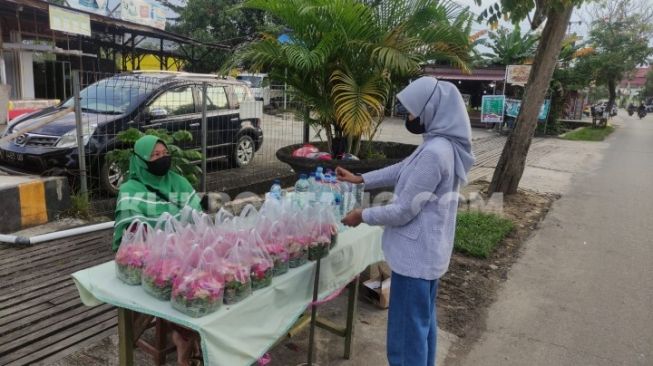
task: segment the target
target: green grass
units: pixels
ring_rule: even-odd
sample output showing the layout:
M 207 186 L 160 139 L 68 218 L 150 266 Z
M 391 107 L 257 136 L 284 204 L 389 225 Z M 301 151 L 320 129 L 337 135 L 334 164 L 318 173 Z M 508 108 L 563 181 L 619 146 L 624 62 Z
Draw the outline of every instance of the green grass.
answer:
M 76 193 L 71 195 L 71 205 L 67 212 L 67 216 L 74 217 L 72 218 L 89 219 L 91 216 L 91 207 L 90 202 L 87 196 L 80 193 Z
M 567 133 L 562 136 L 563 139 L 578 141 L 602 141 L 615 130 L 613 126 L 608 126 L 604 128 L 600 128 L 584 127 Z
M 456 234 L 454 244 L 454 248 L 456 251 L 480 258 L 488 258 L 491 253 L 496 246 L 513 228 L 513 223 L 509 220 L 494 214 L 483 213 L 474 211 L 467 211 L 465 212 L 459 212 L 457 218 Z

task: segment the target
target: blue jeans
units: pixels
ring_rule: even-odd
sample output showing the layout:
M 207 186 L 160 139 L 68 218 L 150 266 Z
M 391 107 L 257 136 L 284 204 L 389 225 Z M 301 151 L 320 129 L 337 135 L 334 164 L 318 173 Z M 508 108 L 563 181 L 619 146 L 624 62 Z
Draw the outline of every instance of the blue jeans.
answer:
M 387 332 L 387 358 L 390 366 L 434 366 L 436 358 L 437 328 L 436 303 L 438 280 L 427 280 L 408 277 L 392 272 Z

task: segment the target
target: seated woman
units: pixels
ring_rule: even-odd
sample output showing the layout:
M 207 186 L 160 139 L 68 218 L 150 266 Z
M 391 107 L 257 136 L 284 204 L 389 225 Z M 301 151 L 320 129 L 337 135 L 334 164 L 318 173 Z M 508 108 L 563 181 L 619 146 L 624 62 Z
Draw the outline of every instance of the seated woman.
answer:
M 134 220 L 141 220 L 153 228 L 157 220 L 163 213 L 167 212 L 174 216 L 179 214 L 186 205 L 201 211 L 200 199 L 187 179 L 174 172 L 170 171 L 171 159 L 166 144 L 156 136 L 146 135 L 137 140 L 134 146 L 134 152 L 130 160 L 129 177 L 120 187 L 116 208 L 113 244 L 113 251 L 118 250 L 124 232 Z M 189 365 L 191 353 L 197 348 L 198 335 L 191 330 L 171 324 L 174 330 L 173 335 L 173 340 L 177 347 L 178 355 L 178 361 L 180 365 Z

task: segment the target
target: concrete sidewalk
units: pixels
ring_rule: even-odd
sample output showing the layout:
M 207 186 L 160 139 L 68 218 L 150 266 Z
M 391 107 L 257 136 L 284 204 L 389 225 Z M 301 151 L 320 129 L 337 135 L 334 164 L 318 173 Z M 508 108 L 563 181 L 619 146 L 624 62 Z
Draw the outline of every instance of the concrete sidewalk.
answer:
M 653 179 L 653 115 L 641 121 L 631 117 L 615 118 L 617 130 L 605 143 L 575 143 L 578 154 L 587 154 L 584 167 L 569 177 L 563 197 L 555 204 L 535 236 L 525 244 L 523 255 L 511 271 L 507 281 L 497 295 L 497 302 L 490 307 L 487 319 L 487 330 L 466 356 L 449 354 L 446 366 L 536 366 L 540 365 L 577 366 L 653 365 L 653 249 L 650 224 L 653 213 L 653 197 L 649 188 Z M 546 183 L 534 178 L 533 173 L 538 171 L 528 168 L 524 182 L 526 187 Z M 563 162 L 562 166 L 547 166 L 550 171 L 568 174 L 563 160 L 547 157 L 547 161 Z

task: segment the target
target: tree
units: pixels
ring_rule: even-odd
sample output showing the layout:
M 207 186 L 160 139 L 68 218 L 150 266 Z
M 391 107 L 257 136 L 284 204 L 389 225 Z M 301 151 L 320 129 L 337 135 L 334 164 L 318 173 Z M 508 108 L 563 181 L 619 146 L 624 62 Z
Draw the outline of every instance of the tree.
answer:
M 601 7 L 596 10 L 590 31 L 588 45 L 594 49 L 593 53 L 579 61 L 578 69 L 584 69 L 591 75 L 591 79 L 599 86 L 606 86 L 609 92 L 608 111 L 614 105 L 617 95 L 616 88 L 620 81 L 640 64 L 645 62 L 653 52 L 653 48 L 649 46 L 650 37 L 653 33 L 652 16 L 636 8 L 633 10 L 633 2 L 629 0 L 607 0 L 600 3 Z
M 304 118 L 321 127 L 326 133 L 330 149 L 336 154 L 344 151 L 357 153 L 363 136 L 369 137 L 373 134 L 374 122 L 383 116 L 383 108 L 390 95 L 390 86 L 399 79 L 420 73 L 420 64 L 425 61 L 447 62 L 467 70 L 470 57 L 470 44 L 471 18 L 468 12 L 453 4 L 428 0 L 359 1 L 355 0 L 251 0 L 246 2 L 246 7 L 263 11 L 289 30 L 290 42 L 279 42 L 276 34 L 264 34 L 262 38 L 244 47 L 234 58 L 234 62 L 250 62 L 255 68 L 266 69 L 277 78 L 287 81 L 306 108 Z
M 653 68 L 651 68 L 647 74 L 646 81 L 645 85 L 640 93 L 640 97 L 643 99 L 653 97 Z
M 526 159 L 537 124 L 537 118 L 551 80 L 561 48 L 562 43 L 574 6 L 582 0 L 501 0 L 500 5 L 498 3 L 484 11 L 480 16 L 495 24 L 504 15 L 509 14 L 514 24 L 528 17 L 531 22 L 531 28 L 536 29 L 546 20 L 537 49 L 523 98 L 523 103 L 515 127 L 505 145 L 492 179 L 489 189 L 489 193 L 500 192 L 507 194 L 512 194 L 516 193 L 525 165 Z M 528 14 L 534 10 L 533 15 Z
M 178 22 L 174 25 L 170 26 L 170 30 L 182 34 L 199 41 L 211 43 L 216 43 L 235 48 L 256 38 L 259 33 L 271 26 L 265 19 L 263 12 L 254 9 L 242 8 L 242 0 L 188 0 L 186 6 L 180 11 Z M 214 72 L 220 69 L 234 51 L 200 46 L 190 46 L 185 51 L 190 55 L 189 60 L 184 66 L 184 70 L 196 72 Z
M 505 28 L 501 28 L 488 34 L 489 42 L 485 43 L 492 51 L 492 53 L 485 53 L 484 56 L 488 59 L 491 64 L 505 66 L 513 64 L 521 64 L 532 61 L 537 45 L 539 36 L 531 32 L 521 33 L 520 25 L 516 25 L 512 30 Z
M 581 90 L 590 85 L 591 78 L 587 70 L 577 67 L 579 59 L 586 57 L 595 51 L 590 47 L 587 47 L 578 41 L 581 39 L 577 35 L 573 34 L 563 39 L 561 50 L 558 59 L 557 66 L 554 71 L 549 90 L 551 97 L 551 107 L 546 125 L 555 127 L 545 129 L 557 135 L 558 118 L 565 109 L 565 104 L 568 93 L 575 91 Z

